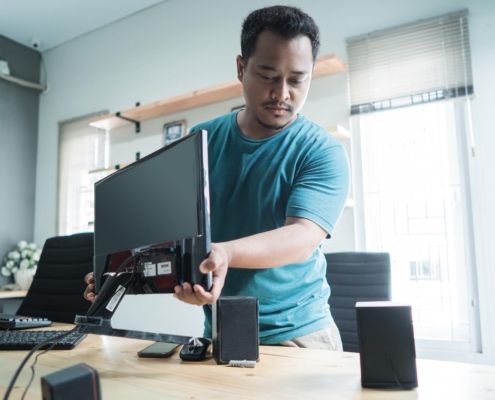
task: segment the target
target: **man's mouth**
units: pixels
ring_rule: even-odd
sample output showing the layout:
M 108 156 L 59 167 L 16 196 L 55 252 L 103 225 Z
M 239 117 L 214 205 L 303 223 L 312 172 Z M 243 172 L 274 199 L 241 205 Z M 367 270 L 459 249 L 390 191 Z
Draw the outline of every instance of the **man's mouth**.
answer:
M 267 106 L 266 107 L 266 108 L 271 114 L 276 115 L 283 115 L 284 113 L 289 111 L 288 109 L 279 107 Z

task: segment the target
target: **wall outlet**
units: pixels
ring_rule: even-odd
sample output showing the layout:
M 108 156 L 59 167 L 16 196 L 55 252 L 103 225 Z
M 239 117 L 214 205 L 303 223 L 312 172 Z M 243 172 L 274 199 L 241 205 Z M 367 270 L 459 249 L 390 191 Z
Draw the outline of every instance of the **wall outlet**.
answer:
M 6 75 L 10 75 L 10 71 L 8 66 L 8 62 L 6 61 L 0 60 L 0 74 Z

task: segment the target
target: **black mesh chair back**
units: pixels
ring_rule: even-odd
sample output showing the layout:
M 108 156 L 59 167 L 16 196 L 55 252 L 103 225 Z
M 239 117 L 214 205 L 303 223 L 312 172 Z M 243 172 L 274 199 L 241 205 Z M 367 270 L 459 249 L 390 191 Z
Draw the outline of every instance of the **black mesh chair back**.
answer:
M 327 262 L 327 272 L 326 277 L 331 289 L 329 302 L 332 315 L 341 335 L 344 351 L 359 352 L 355 304 L 359 301 L 372 301 L 391 300 L 391 270 L 389 253 L 349 252 L 342 253 L 331 253 L 325 254 Z
M 26 296 L 16 314 L 37 317 L 45 317 L 55 322 L 74 323 L 75 315 L 85 315 L 91 303 L 83 298 L 83 293 L 86 287 L 84 280 L 85 275 L 93 271 L 93 264 L 94 248 L 93 233 L 82 233 L 69 236 L 54 237 L 47 239 L 43 248 L 36 273 Z

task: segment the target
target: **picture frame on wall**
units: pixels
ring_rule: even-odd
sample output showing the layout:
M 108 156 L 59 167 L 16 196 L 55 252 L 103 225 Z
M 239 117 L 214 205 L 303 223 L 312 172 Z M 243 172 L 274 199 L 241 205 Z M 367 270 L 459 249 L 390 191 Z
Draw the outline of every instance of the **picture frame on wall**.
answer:
M 164 131 L 164 147 L 175 141 L 187 135 L 186 128 L 186 120 L 180 120 L 164 124 L 163 133 Z

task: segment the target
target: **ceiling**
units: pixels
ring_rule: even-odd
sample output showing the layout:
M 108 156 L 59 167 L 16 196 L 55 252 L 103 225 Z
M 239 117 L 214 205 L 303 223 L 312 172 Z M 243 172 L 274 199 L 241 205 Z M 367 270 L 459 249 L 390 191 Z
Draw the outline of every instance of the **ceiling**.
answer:
M 124 18 L 167 0 L 0 0 L 0 35 L 4 36 L 26 46 L 31 47 L 31 39 L 38 39 L 41 43 L 38 49 L 42 52 L 123 18 Z

